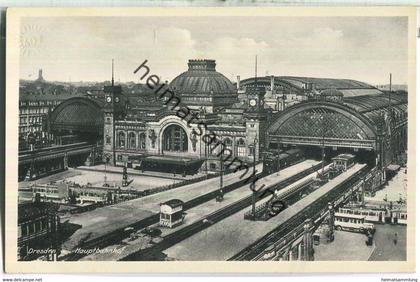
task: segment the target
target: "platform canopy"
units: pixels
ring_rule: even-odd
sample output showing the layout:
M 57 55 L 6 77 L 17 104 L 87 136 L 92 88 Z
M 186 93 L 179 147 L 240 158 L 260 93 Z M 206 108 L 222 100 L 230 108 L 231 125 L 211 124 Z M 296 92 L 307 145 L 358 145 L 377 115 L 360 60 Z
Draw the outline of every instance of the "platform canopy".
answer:
M 288 94 L 289 93 L 303 94 L 307 90 L 312 89 L 320 92 L 327 89 L 334 89 L 342 93 L 344 97 L 354 97 L 368 95 L 380 95 L 384 93 L 373 86 L 363 82 L 349 79 L 318 78 L 310 77 L 280 76 L 266 76 L 264 77 L 250 78 L 240 81 L 240 86 L 243 87 L 256 86 L 264 87 L 267 89 L 271 88 L 271 82 L 273 82 L 275 91 L 278 93 Z
M 103 131 L 103 123 L 104 125 L 102 106 L 100 102 L 86 97 L 74 97 L 64 101 L 58 105 L 50 115 L 49 118 L 49 126 L 51 131 L 67 131 L 80 132 L 99 133 Z
M 382 93 L 382 95 L 349 97 L 345 98 L 340 102 L 313 100 L 295 105 L 281 112 L 274 116 L 268 129 L 270 142 L 295 145 L 309 145 L 337 147 L 376 149 L 376 143 L 378 135 L 390 130 L 390 123 L 393 123 L 394 127 L 407 121 L 407 102 L 406 97 L 394 94 L 390 96 Z

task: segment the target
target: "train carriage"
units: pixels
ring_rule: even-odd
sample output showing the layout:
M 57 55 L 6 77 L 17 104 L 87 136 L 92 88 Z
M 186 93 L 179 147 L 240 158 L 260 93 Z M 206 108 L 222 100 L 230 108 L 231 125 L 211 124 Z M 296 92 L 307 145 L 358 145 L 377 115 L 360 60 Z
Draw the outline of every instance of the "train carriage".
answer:
M 285 151 L 267 152 L 264 157 L 264 161 L 263 168 L 264 174 L 271 174 L 282 169 L 297 163 L 303 160 L 304 158 L 303 152 L 299 149 L 290 149 L 292 150 Z

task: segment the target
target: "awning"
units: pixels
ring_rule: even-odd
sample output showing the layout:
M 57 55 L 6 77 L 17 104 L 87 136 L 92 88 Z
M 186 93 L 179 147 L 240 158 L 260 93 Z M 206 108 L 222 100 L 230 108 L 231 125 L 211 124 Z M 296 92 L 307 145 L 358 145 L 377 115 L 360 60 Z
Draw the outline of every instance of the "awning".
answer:
M 140 161 L 144 159 L 146 157 L 143 155 L 131 155 L 129 156 L 128 157 L 128 161 Z
M 150 156 L 143 159 L 141 163 L 140 169 L 144 170 L 157 171 L 169 173 L 179 173 L 192 175 L 198 172 L 200 168 L 205 160 L 203 159 L 194 159 L 178 157 L 166 156 Z
M 203 162 L 203 160 L 199 159 L 193 159 L 176 157 L 162 156 L 150 156 L 143 159 L 144 162 L 151 162 L 167 164 L 187 165 L 190 165 Z
M 394 171 L 394 172 L 399 170 L 400 169 L 400 165 L 393 164 L 389 164 L 391 165 L 388 165 L 386 169 L 390 171 Z

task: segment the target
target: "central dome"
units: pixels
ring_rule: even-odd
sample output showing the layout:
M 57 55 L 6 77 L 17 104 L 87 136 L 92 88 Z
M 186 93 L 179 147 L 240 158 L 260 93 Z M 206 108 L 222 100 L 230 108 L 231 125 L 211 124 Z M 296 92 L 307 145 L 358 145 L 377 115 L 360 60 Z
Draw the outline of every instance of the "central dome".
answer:
M 236 94 L 236 89 L 232 82 L 222 74 L 216 71 L 215 67 L 216 65 L 215 60 L 189 60 L 188 65 L 188 71 L 184 72 L 171 81 L 170 88 L 177 93 L 181 94 L 206 94 L 210 95 L 219 94 Z

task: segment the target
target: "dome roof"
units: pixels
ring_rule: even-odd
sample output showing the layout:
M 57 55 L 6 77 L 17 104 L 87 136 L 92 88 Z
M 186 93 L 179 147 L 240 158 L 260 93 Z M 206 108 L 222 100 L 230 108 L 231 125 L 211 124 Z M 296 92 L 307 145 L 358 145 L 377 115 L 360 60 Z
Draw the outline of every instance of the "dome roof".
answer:
M 220 73 L 215 70 L 216 65 L 215 60 L 189 60 L 188 65 L 188 71 L 184 72 L 175 78 L 169 85 L 171 89 L 177 93 L 182 94 L 225 94 L 236 93 L 236 88 L 230 80 Z

